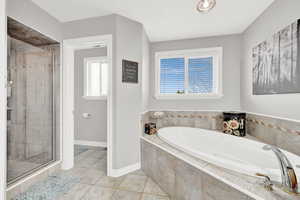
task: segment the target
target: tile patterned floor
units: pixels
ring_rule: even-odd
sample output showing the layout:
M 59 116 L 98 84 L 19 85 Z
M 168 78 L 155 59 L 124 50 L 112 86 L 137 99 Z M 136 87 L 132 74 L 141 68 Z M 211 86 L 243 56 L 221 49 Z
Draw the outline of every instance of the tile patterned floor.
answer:
M 80 179 L 73 176 L 65 175 L 66 174 L 61 174 L 58 176 L 50 176 L 45 180 L 38 183 L 40 184 L 36 184 L 32 186 L 25 192 L 14 197 L 13 200 L 37 200 L 35 199 L 44 200 L 51 200 L 59 198 L 61 194 L 68 192 L 72 187 L 78 183 L 79 183 Z
M 108 177 L 106 175 L 106 149 L 100 148 L 90 148 L 86 151 L 74 150 L 77 152 L 81 152 L 75 155 L 75 166 L 73 169 L 66 171 L 59 171 L 57 174 L 69 175 L 80 178 L 80 181 L 67 192 L 61 194 L 57 200 L 169 200 L 168 195 L 160 189 L 160 187 L 140 170 L 124 176 L 116 178 Z M 74 148 L 83 148 L 77 146 Z

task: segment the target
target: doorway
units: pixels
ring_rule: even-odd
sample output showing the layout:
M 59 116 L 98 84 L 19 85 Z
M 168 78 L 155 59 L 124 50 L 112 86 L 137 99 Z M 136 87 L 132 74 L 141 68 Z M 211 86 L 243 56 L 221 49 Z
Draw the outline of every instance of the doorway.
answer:
M 107 150 L 107 175 L 111 176 L 112 162 L 112 98 L 112 35 L 102 35 L 90 37 L 63 40 L 63 57 L 62 82 L 63 86 L 62 93 L 62 150 L 62 169 L 69 169 L 74 167 L 74 145 L 89 146 L 106 146 Z M 103 107 L 103 103 L 106 107 L 106 119 L 104 122 L 106 126 L 106 131 L 97 125 L 98 113 L 94 111 L 95 107 Z M 101 76 L 107 73 L 107 86 L 98 88 L 94 86 L 99 83 Z M 80 56 L 83 58 L 81 70 L 76 71 L 76 57 L 82 53 L 87 56 Z M 101 132 L 106 132 L 106 136 L 101 136 Z M 85 135 L 84 130 L 90 131 Z
M 107 109 L 108 73 L 107 52 L 107 48 L 104 46 L 100 46 L 96 48 L 76 50 L 74 55 L 75 59 L 74 63 L 75 71 L 74 73 L 75 77 L 74 83 L 75 87 L 74 93 L 75 97 L 75 110 L 74 114 L 75 120 L 75 145 L 83 146 L 102 147 L 106 148 L 107 134 Z

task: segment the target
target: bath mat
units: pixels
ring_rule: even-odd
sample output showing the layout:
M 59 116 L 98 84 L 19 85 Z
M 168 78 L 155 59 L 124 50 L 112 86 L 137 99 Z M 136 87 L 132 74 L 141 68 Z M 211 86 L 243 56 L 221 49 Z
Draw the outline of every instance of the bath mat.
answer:
M 25 192 L 21 194 L 16 196 L 13 200 L 55 200 L 59 197 L 65 193 L 66 193 L 75 185 L 80 182 L 80 178 L 68 175 L 64 175 L 60 175 L 52 176 L 48 177 L 45 181 L 40 182 L 32 186 Z

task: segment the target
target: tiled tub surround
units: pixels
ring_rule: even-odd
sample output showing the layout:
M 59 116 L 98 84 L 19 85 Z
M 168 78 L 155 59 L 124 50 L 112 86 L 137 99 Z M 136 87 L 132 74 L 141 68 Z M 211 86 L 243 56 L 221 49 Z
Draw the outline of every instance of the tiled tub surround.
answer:
M 286 200 L 300 199 L 300 196 L 292 196 L 287 194 L 276 188 L 273 192 L 268 191 L 263 187 L 261 179 L 251 177 L 218 167 L 195 158 L 172 147 L 162 141 L 156 136 L 143 135 L 142 140 L 142 165 L 145 172 L 156 181 L 161 184 L 161 187 L 171 195 L 175 199 L 193 199 L 196 193 L 192 193 L 199 190 L 195 185 L 199 184 L 195 179 L 187 180 L 183 177 L 189 176 L 194 177 L 196 173 L 201 184 L 203 199 L 241 199 L 245 197 L 233 198 L 230 195 L 240 194 L 246 194 L 247 198 L 259 199 Z M 247 138 L 274 145 L 300 156 L 300 122 L 296 121 L 261 115 L 251 113 L 247 113 L 247 119 L 246 126 Z M 142 124 L 149 122 L 153 122 L 157 124 L 157 129 L 172 126 L 183 126 L 200 128 L 221 131 L 223 124 L 223 112 L 199 111 L 163 111 L 163 115 L 159 117 L 154 115 L 155 111 L 149 111 L 142 116 Z M 183 169 L 182 162 L 186 162 L 185 165 L 189 166 L 190 171 L 182 175 L 181 169 Z M 206 186 L 209 182 L 207 176 L 217 184 L 210 187 Z M 189 185 L 190 189 L 186 186 L 182 186 L 182 181 Z M 185 198 L 178 196 L 181 192 L 186 195 Z M 208 194 L 211 191 L 216 191 Z
M 260 115 L 247 113 L 247 134 L 248 134 L 257 138 L 261 141 L 268 144 L 274 145 L 278 147 L 300 156 L 300 121 L 296 121 Z
M 142 170 L 150 177 L 161 186 L 160 187 L 170 195 L 172 200 L 220 200 L 246 200 L 254 199 L 265 200 L 293 200 L 300 199 L 300 196 L 293 196 L 285 193 L 274 186 L 274 191 L 271 192 L 265 189 L 262 183 L 262 179 L 258 178 L 252 177 L 221 168 L 196 158 L 174 148 L 161 140 L 156 135 L 152 136 L 145 135 L 141 138 L 142 160 Z
M 218 130 L 222 130 L 223 124 L 223 116 L 222 112 L 202 111 L 162 111 L 163 115 L 159 117 L 156 117 L 154 113 L 157 111 L 150 111 L 145 113 L 144 113 L 142 117 L 142 126 L 146 123 L 151 122 L 156 123 L 158 129 L 160 128 L 174 126 L 178 126 L 191 127 L 207 129 Z
M 300 156 L 300 121 L 291 120 L 255 114 L 247 113 L 246 130 L 246 134 L 253 136 L 263 143 L 271 144 L 295 154 Z M 142 119 L 142 128 L 145 123 L 152 122 L 156 123 L 158 129 L 160 128 L 172 126 L 179 126 L 200 128 L 204 129 L 217 130 L 221 131 L 223 128 L 223 111 L 216 112 L 218 111 L 161 111 L 165 114 L 158 118 L 154 116 L 155 111 L 150 111 L 143 114 Z

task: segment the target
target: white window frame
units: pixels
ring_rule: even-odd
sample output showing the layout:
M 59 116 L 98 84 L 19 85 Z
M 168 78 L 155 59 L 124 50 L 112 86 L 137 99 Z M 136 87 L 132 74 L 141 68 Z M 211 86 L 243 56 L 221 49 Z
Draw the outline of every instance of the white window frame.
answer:
M 222 75 L 223 53 L 223 47 L 215 47 L 213 48 L 191 49 L 184 50 L 168 51 L 156 52 L 155 55 L 155 99 L 167 100 L 190 99 L 214 99 L 223 97 L 222 82 Z M 193 58 L 206 58 L 208 57 L 213 57 L 213 92 L 206 94 L 198 94 L 186 93 L 186 89 L 184 94 L 160 94 L 160 60 L 170 58 L 185 58 L 185 88 L 188 88 L 188 59 Z
M 85 59 L 84 57 L 84 62 L 83 77 L 84 75 L 83 80 L 84 84 L 83 85 L 83 95 L 82 97 L 87 100 L 105 100 L 107 99 L 107 95 L 93 96 L 87 96 L 87 67 L 89 62 L 95 62 L 104 63 L 108 63 L 107 57 L 86 57 Z M 100 84 L 100 95 L 101 93 L 102 95 L 102 88 Z M 101 74 L 102 70 L 100 68 L 100 78 L 102 77 Z M 102 80 L 100 80 L 100 82 L 101 84 Z

